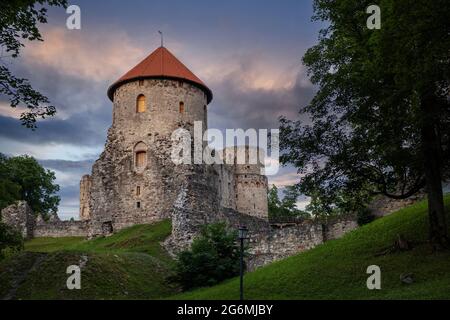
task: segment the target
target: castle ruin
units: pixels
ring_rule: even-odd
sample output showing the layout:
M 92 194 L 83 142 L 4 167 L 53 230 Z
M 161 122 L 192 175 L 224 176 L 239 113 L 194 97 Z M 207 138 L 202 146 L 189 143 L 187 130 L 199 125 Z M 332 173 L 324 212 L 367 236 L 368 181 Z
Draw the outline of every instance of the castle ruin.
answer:
M 213 97 L 212 91 L 165 47 L 160 47 L 124 75 L 108 89 L 108 96 L 113 103 L 113 117 L 104 150 L 93 166 L 91 174 L 83 176 L 80 182 L 80 221 L 59 221 L 56 216 L 48 222 L 22 220 L 29 215 L 26 206 L 7 208 L 3 216 L 12 221 L 28 236 L 84 236 L 89 237 L 106 236 L 132 225 L 151 223 L 165 219 L 172 219 L 172 235 L 163 243 L 169 252 L 176 253 L 190 244 L 203 225 L 223 221 L 234 228 L 245 224 L 249 229 L 251 255 L 249 265 L 251 269 L 310 248 L 327 240 L 335 238 L 356 227 L 354 219 L 343 219 L 325 223 L 311 220 L 302 222 L 279 224 L 269 222 L 267 194 L 268 188 L 267 176 L 261 174 L 262 159 L 256 164 L 241 164 L 236 162 L 237 148 L 243 148 L 246 155 L 250 152 L 250 148 L 245 146 L 216 150 L 223 158 L 232 157 L 232 161 L 224 164 L 175 164 L 171 158 L 173 144 L 172 135 L 176 129 L 185 129 L 194 137 L 194 122 L 201 122 L 202 135 L 208 127 L 207 108 Z

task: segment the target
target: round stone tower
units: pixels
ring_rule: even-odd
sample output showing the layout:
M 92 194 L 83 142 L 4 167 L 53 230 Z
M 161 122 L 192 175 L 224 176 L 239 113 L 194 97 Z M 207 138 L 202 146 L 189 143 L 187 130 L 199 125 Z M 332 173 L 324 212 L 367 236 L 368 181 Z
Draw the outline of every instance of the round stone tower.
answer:
M 201 121 L 204 132 L 207 128 L 207 106 L 212 99 L 212 91 L 172 54 L 165 47 L 160 47 L 118 80 L 108 90 L 108 97 L 113 101 L 113 122 L 108 134 L 105 150 L 93 166 L 90 189 L 90 211 L 93 224 L 93 234 L 115 231 L 134 224 L 147 223 L 169 217 L 180 188 L 185 166 L 175 166 L 171 160 L 171 135 L 177 128 L 184 128 L 192 132 L 195 121 Z

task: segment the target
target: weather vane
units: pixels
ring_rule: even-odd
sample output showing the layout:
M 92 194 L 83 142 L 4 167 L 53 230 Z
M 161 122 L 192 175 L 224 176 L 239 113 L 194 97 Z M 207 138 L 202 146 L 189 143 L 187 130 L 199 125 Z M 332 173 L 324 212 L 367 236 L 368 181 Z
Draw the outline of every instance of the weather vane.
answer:
M 160 33 L 161 39 L 161 47 L 163 47 L 163 39 L 164 41 L 163 36 L 163 32 L 159 30 L 158 31 L 159 35 Z

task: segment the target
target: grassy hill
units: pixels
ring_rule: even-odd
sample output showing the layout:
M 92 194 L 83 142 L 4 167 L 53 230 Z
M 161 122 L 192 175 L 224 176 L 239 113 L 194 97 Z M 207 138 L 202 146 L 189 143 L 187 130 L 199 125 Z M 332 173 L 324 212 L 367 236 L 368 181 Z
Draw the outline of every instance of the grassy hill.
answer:
M 313 249 L 246 274 L 245 279 L 245 299 L 450 299 L 450 252 L 432 253 L 426 240 L 428 227 L 426 202 L 421 202 L 358 229 L 338 240 L 330 241 Z M 232 279 L 214 287 L 204 288 L 181 294 L 177 287 L 167 282 L 173 261 L 160 245 L 171 232 L 170 220 L 150 225 L 139 225 L 124 230 L 110 237 L 87 241 L 81 238 L 37 238 L 26 243 L 26 251 L 0 263 L 0 298 L 31 299 L 238 299 L 239 279 Z M 66 290 L 66 267 L 87 260 L 81 279 L 82 290 Z M 366 287 L 367 267 L 373 264 L 380 266 L 382 274 L 382 289 L 370 291 Z M 413 250 L 381 254 L 393 244 L 399 234 L 413 243 Z M 400 281 L 400 274 L 413 273 L 416 281 L 408 286 Z M 446 207 L 450 210 L 450 195 L 446 195 Z
M 81 238 L 72 237 L 68 238 L 36 238 L 26 243 L 25 252 L 0 263 L 0 298 L 31 299 L 154 299 L 166 297 L 177 292 L 178 288 L 166 282 L 166 278 L 170 273 L 170 266 L 174 262 L 159 244 L 170 234 L 171 228 L 170 220 L 151 225 L 138 225 L 124 230 L 107 238 L 100 238 L 88 241 Z M 81 286 L 83 290 L 67 290 L 66 285 L 67 276 L 66 269 L 69 265 L 77 265 L 87 260 L 85 266 L 82 270 Z
M 272 264 L 245 275 L 245 299 L 450 299 L 450 252 L 432 253 L 426 240 L 428 227 L 426 202 L 421 202 L 358 229 L 337 240 L 330 241 L 311 250 Z M 171 297 L 177 299 L 238 299 L 239 286 L 238 279 L 234 279 L 210 288 L 205 288 Z M 368 290 L 366 286 L 367 275 L 366 270 L 369 265 L 378 265 L 381 269 L 381 290 Z M 379 255 L 392 245 L 399 234 L 413 243 L 413 250 Z M 400 282 L 400 274 L 413 273 L 416 281 L 409 285 Z M 445 198 L 447 210 L 450 210 L 450 195 Z

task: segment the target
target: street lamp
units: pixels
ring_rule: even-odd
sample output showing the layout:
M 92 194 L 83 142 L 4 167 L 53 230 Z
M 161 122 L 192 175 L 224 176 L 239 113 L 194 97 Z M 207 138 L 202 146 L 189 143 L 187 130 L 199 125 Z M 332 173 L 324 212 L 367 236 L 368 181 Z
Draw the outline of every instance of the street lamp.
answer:
M 244 240 L 248 238 L 247 237 L 248 230 L 246 226 L 240 226 L 238 230 L 238 235 L 240 242 L 240 300 L 243 300 L 243 282 L 244 264 L 243 256 L 244 252 Z

